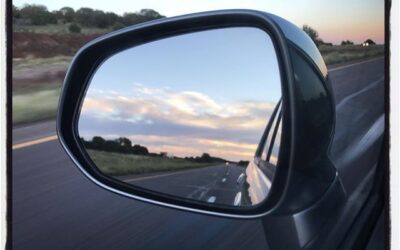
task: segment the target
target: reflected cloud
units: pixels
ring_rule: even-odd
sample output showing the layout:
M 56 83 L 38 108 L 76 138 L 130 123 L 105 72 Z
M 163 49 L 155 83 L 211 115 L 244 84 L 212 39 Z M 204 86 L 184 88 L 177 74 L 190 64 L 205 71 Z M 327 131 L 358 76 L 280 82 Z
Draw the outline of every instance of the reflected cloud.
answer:
M 95 89 L 88 92 L 82 107 L 79 127 L 81 136 L 88 139 L 96 135 L 113 135 L 117 133 L 121 136 L 128 137 L 135 143 L 148 146 L 151 152 L 167 152 L 181 157 L 201 154 L 207 152 L 217 156 L 235 160 L 252 159 L 260 138 L 274 107 L 273 103 L 250 100 L 243 100 L 232 102 L 218 102 L 205 94 L 193 91 L 186 91 L 174 92 L 167 88 L 152 88 L 142 84 L 134 83 L 132 93 L 125 93 Z M 91 125 L 96 124 L 96 129 Z

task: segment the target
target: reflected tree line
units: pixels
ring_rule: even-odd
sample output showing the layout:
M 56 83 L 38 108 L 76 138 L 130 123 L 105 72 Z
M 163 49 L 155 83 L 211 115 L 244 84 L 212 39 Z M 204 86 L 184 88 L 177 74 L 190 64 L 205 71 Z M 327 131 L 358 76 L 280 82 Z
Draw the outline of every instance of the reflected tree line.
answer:
M 203 153 L 201 156 L 179 157 L 168 154 L 168 152 L 163 152 L 157 153 L 151 152 L 144 146 L 137 144 L 132 145 L 131 140 L 125 137 L 120 137 L 116 139 L 112 139 L 108 140 L 100 136 L 95 136 L 90 140 L 86 140 L 82 137 L 81 140 L 84 146 L 88 149 L 117 153 L 139 155 L 157 157 L 161 157 L 177 159 L 183 159 L 199 163 L 224 163 L 228 162 L 230 163 L 234 163 L 240 166 L 246 167 L 249 163 L 249 161 L 245 161 L 243 160 L 236 162 L 229 161 L 225 159 L 213 156 L 208 153 Z

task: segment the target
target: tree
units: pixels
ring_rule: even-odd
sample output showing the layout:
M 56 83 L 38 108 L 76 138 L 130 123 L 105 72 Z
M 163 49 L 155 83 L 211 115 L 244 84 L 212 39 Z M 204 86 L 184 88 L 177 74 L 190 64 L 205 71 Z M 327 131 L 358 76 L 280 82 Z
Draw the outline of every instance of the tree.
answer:
M 14 5 L 12 5 L 12 12 L 13 18 L 19 19 L 21 16 L 19 8 L 18 8 Z
M 212 162 L 213 160 L 209 153 L 204 153 L 200 156 L 202 157 L 197 157 L 195 158 L 197 162 L 205 163 L 206 162 Z
M 206 159 L 211 159 L 211 157 L 209 153 L 203 153 L 201 157 L 201 158 Z
M 90 27 L 88 26 L 92 27 L 95 26 L 94 15 L 94 10 L 90 8 L 79 8 L 75 13 L 75 18 L 74 18 L 76 22 L 83 26 Z
M 55 10 L 51 12 L 53 16 L 54 16 L 57 21 L 58 23 L 58 21 L 62 21 L 63 17 L 62 18 L 62 14 L 59 10 Z
M 107 22 L 107 26 L 109 27 L 113 27 L 115 24 L 123 22 L 122 21 L 122 17 L 112 12 L 106 12 L 105 15 Z
M 91 27 L 106 28 L 111 26 L 115 24 L 115 23 L 123 20 L 123 18 L 111 12 L 104 12 L 100 10 L 94 10 L 90 8 L 80 8 L 75 12 L 74 16 L 74 20 L 83 26 Z
M 304 32 L 308 34 L 310 38 L 314 41 L 314 43 L 318 46 L 325 43 L 324 42 L 321 38 L 320 39 L 318 33 L 315 29 L 310 26 L 306 24 L 304 24 L 302 28 Z
M 99 136 L 94 136 L 92 139 L 92 144 L 91 142 L 93 149 L 97 149 L 99 150 L 103 149 L 105 144 L 106 140 Z
M 85 7 L 79 9 L 75 11 L 73 8 L 66 6 L 52 12 L 48 11 L 47 7 L 43 5 L 29 4 L 25 4 L 21 9 L 13 5 L 13 12 L 12 12 L 14 24 L 35 25 L 41 25 L 61 23 L 66 24 L 77 24 L 72 26 L 68 26 L 69 31 L 72 32 L 78 33 L 78 29 L 76 25 L 83 27 L 95 27 L 103 29 L 108 28 L 112 28 L 113 30 L 120 29 L 127 26 L 165 17 L 156 11 L 151 9 L 143 9 L 134 13 L 126 13 L 122 16 L 116 14 L 112 12 L 106 12 Z
M 95 26 L 99 28 L 105 28 L 109 26 L 108 20 L 106 15 L 103 11 L 99 10 L 95 10 L 93 13 L 93 18 L 94 26 Z
M 368 43 L 368 45 L 375 45 L 376 44 L 372 39 L 368 39 L 363 43 Z
M 135 24 L 139 23 L 156 19 L 166 17 L 162 15 L 161 15 L 157 12 L 151 9 L 143 9 L 138 12 L 134 13 L 124 13 L 123 17 L 122 18 L 122 23 L 126 25 L 126 26 Z
M 127 138 L 125 137 L 121 137 L 117 139 L 118 144 L 119 143 L 121 147 L 125 147 L 130 148 L 132 145 L 131 141 Z
M 141 146 L 137 144 L 135 144 L 132 148 L 131 152 L 134 154 L 139 155 L 148 155 L 149 153 L 148 149 L 145 147 Z
M 131 142 L 128 138 L 124 137 L 121 137 L 116 140 L 117 141 L 119 145 L 119 150 L 117 151 L 124 153 L 130 153 L 132 148 L 130 147 L 132 147 L 132 143 Z
M 341 45 L 354 45 L 354 42 L 353 42 L 349 40 L 345 40 L 341 42 Z
M 69 25 L 69 31 L 72 33 L 81 33 L 81 28 L 78 24 L 74 23 L 73 23 Z
M 64 22 L 72 22 L 74 20 L 75 12 L 73 8 L 69 7 L 64 7 L 59 10 L 59 11 L 61 14 L 62 18 Z
M 104 150 L 110 152 L 121 152 L 120 150 L 120 146 L 118 142 L 115 140 L 106 140 L 104 144 Z
M 57 23 L 57 20 L 54 14 L 49 12 L 45 6 L 32 4 L 32 5 L 27 4 L 19 11 L 21 18 L 28 19 L 29 19 L 32 25 L 38 25 L 53 24 Z
M 141 22 L 139 21 L 140 17 L 135 13 L 124 13 L 122 19 L 122 23 L 126 26 L 132 25 Z
M 138 14 L 145 17 L 149 20 L 161 18 L 166 17 L 164 16 L 159 14 L 158 12 L 151 9 L 141 9 Z

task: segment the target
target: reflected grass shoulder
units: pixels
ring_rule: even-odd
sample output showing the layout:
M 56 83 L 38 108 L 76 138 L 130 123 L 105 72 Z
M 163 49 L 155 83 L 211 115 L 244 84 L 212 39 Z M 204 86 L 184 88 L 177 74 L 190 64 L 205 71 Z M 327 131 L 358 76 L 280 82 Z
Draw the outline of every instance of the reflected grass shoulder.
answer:
M 190 169 L 212 166 L 221 163 L 217 162 L 211 162 L 203 163 L 195 162 L 180 158 L 170 158 L 157 156 L 141 155 L 127 154 L 94 150 L 90 149 L 86 151 L 102 173 L 109 175 L 116 176 L 161 172 Z

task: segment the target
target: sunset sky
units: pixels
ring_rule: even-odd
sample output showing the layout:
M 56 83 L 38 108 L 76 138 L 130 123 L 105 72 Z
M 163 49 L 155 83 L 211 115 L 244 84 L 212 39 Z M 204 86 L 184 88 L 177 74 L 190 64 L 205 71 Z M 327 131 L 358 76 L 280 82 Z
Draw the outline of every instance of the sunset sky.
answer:
M 104 1 L 94 0 L 71 0 L 65 1 L 43 0 L 14 0 L 13 4 L 19 7 L 26 3 L 44 4 L 51 10 L 59 9 L 65 6 L 69 6 L 75 9 L 86 7 L 123 14 L 125 12 L 134 12 L 144 8 L 151 8 L 166 16 L 173 16 L 210 10 L 239 8 L 246 9 L 254 9 L 269 12 L 280 16 L 292 22 L 298 26 L 305 24 L 312 26 L 319 32 L 320 36 L 324 41 L 336 44 L 348 39 L 358 43 L 365 41 L 368 37 L 379 43 L 384 43 L 384 0 L 336 0 L 332 1 L 310 0 L 245 0 L 241 1 L 223 0 L 167 0 L 137 0 L 133 1 L 123 0 Z

